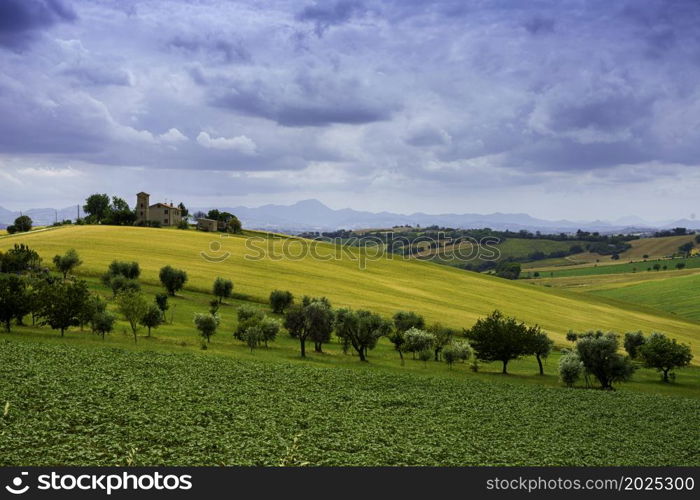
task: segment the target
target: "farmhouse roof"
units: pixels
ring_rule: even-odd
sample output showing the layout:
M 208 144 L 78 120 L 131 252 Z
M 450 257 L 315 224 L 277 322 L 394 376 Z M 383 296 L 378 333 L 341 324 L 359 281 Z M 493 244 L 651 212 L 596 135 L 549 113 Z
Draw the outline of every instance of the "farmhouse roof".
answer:
M 149 208 L 161 206 L 163 207 L 175 209 L 179 209 L 178 207 L 171 204 L 159 202 L 150 206 Z

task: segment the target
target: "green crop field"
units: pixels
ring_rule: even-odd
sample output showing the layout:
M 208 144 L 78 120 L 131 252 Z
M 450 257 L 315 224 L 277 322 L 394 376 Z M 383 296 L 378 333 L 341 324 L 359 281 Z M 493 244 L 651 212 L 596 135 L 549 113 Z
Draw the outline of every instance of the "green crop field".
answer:
M 597 295 L 612 298 L 649 306 L 695 320 L 700 322 L 700 273 L 688 275 L 610 288 L 591 291 Z
M 629 241 L 631 248 L 621 253 L 619 262 L 612 260 L 610 255 L 601 255 L 596 253 L 586 252 L 576 254 L 563 258 L 556 258 L 527 263 L 523 267 L 529 271 L 549 272 L 558 270 L 565 267 L 573 269 L 599 266 L 617 265 L 621 262 L 639 261 L 643 260 L 646 254 L 648 260 L 667 259 L 678 252 L 678 247 L 686 243 L 694 241 L 695 235 L 649 238 L 642 238 Z
M 505 241 L 497 246 L 500 253 L 498 260 L 509 258 L 518 260 L 527 259 L 529 255 L 535 252 L 544 252 L 546 255 L 556 251 L 568 251 L 571 246 L 583 243 L 578 241 L 559 241 L 543 239 L 517 238 L 507 238 Z M 456 245 L 448 245 L 439 249 L 430 249 L 418 254 L 420 259 L 428 259 L 433 258 L 447 264 L 454 265 L 459 265 L 465 263 L 454 254 L 458 251 L 453 247 Z M 469 255 L 473 244 L 467 242 L 463 242 L 459 244 L 459 253 L 465 255 Z
M 0 341 L 0 394 L 5 412 L 0 419 L 0 461 L 3 466 L 58 465 L 473 465 L 699 465 L 700 428 L 691 416 L 700 413 L 700 400 L 643 394 L 486 383 L 479 380 L 456 380 L 414 376 L 368 370 L 328 369 L 310 365 L 230 359 L 212 354 L 174 354 L 42 343 L 14 339 Z
M 685 264 L 685 269 L 696 269 L 700 268 L 700 257 L 692 257 L 688 258 L 661 259 L 612 264 L 569 267 L 560 267 L 555 269 L 541 270 L 539 272 L 541 276 L 546 278 L 553 277 L 553 278 L 596 275 L 627 273 L 653 273 L 658 271 L 654 270 L 653 266 L 658 263 L 660 267 L 666 266 L 668 270 L 674 270 L 676 265 L 680 263 Z M 526 279 L 534 276 L 535 269 L 525 269 L 521 277 Z
M 231 278 L 235 283 L 235 291 L 245 297 L 264 302 L 273 288 L 288 289 L 296 295 L 328 296 L 335 305 L 367 308 L 389 316 L 399 310 L 413 310 L 425 315 L 428 321 L 440 321 L 456 328 L 469 327 L 479 318 L 497 308 L 530 324 L 540 324 L 562 346 L 567 330 L 601 329 L 622 332 L 633 330 L 660 331 L 692 345 L 697 355 L 700 324 L 651 309 L 567 291 L 534 286 L 525 282 L 515 282 L 411 259 L 407 261 L 395 256 L 366 262 L 366 269 L 360 269 L 360 261 L 368 255 L 357 249 L 350 249 L 344 254 L 337 247 L 317 243 L 317 257 L 281 258 L 285 244 L 289 253 L 298 256 L 302 246 L 310 243 L 276 236 L 267 237 L 256 243 L 247 236 L 225 238 L 201 232 L 131 227 L 76 226 L 1 238 L 0 251 L 20 242 L 27 243 L 49 261 L 54 255 L 76 247 L 85 263 L 78 270 L 81 274 L 95 277 L 101 274 L 113 259 L 138 260 L 143 271 L 142 282 L 158 285 L 158 269 L 168 264 L 185 269 L 189 274 L 188 289 L 208 292 L 216 275 Z M 262 247 L 268 247 L 275 253 L 264 258 L 248 259 L 246 255 L 260 255 Z M 227 253 L 231 256 L 219 262 L 214 261 Z M 209 255 L 208 261 L 201 256 L 203 252 Z

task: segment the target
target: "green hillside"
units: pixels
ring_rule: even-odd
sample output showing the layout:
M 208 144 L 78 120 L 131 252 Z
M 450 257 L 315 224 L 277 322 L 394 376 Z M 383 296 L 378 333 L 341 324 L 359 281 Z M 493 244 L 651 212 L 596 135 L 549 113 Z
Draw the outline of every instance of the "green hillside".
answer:
M 663 269 L 664 265 L 669 270 L 674 270 L 678 264 L 684 264 L 685 269 L 696 269 L 700 268 L 700 257 L 692 257 L 688 258 L 682 258 L 650 260 L 631 262 L 609 265 L 578 266 L 569 268 L 564 266 L 546 271 L 542 270 L 538 271 L 542 277 L 552 277 L 556 278 L 565 277 L 597 275 L 610 274 L 629 273 L 658 272 L 652 267 L 658 264 Z M 535 269 L 525 269 L 520 277 L 527 278 L 534 276 Z
M 49 262 L 52 256 L 71 248 L 77 248 L 84 262 L 78 272 L 93 276 L 101 274 L 113 259 L 137 260 L 143 269 L 142 282 L 156 284 L 159 267 L 169 264 L 186 270 L 190 274 L 189 288 L 209 292 L 214 277 L 223 276 L 233 279 L 237 294 L 264 301 L 274 288 L 288 289 L 298 296 L 305 294 L 329 297 L 335 305 L 367 308 L 389 315 L 398 310 L 414 310 L 425 315 L 429 321 L 440 321 L 455 328 L 470 327 L 476 319 L 498 308 L 527 322 L 540 324 L 561 344 L 565 344 L 564 335 L 569 330 L 603 329 L 623 332 L 631 330 L 661 331 L 692 345 L 697 355 L 700 324 L 638 306 L 630 305 L 604 298 L 535 286 L 524 282 L 514 282 L 416 260 L 404 260 L 397 256 L 366 262 L 366 269 L 361 269 L 361 261 L 368 256 L 355 249 L 345 251 L 327 244 L 316 244 L 316 258 L 281 258 L 284 247 L 293 255 L 300 255 L 301 247 L 310 242 L 269 235 L 257 243 L 246 236 L 226 237 L 193 231 L 128 227 L 92 226 L 73 226 L 47 231 L 0 238 L 0 251 L 20 242 L 26 242 Z M 252 259 L 245 257 L 260 255 L 263 246 L 276 254 L 272 257 Z M 218 259 L 227 253 L 231 255 L 225 260 Z M 209 260 L 201 256 L 208 252 Z
M 623 286 L 590 292 L 597 295 L 649 306 L 695 320 L 700 322 L 700 274 L 687 275 Z

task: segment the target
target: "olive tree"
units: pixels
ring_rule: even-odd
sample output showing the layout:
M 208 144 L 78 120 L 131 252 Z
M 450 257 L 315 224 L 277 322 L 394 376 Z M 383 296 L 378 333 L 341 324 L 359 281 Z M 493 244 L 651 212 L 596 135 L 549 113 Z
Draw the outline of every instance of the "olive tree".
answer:
M 273 342 L 276 338 L 281 328 L 281 322 L 277 319 L 268 317 L 264 317 L 257 325 L 260 330 L 261 335 L 261 339 L 266 348 L 269 342 Z
M 201 336 L 208 343 L 210 342 L 210 338 L 215 334 L 220 322 L 219 316 L 215 315 L 200 313 L 195 313 L 194 318 L 194 323 Z
M 147 308 L 145 312 L 139 321 L 141 325 L 147 327 L 148 331 L 148 337 L 151 337 L 151 328 L 156 328 L 163 323 L 163 315 L 160 309 L 157 304 L 151 303 Z
M 39 298 L 40 306 L 38 315 L 41 319 L 40 324 L 47 324 L 53 329 L 59 329 L 63 338 L 66 328 L 80 325 L 80 318 L 88 301 L 90 296 L 86 282 L 81 280 L 75 281 L 54 281 L 41 288 L 41 294 Z
M 527 353 L 535 356 L 538 363 L 539 371 L 539 375 L 544 375 L 542 359 L 546 359 L 552 351 L 553 345 L 554 343 L 539 326 L 535 325 L 535 326 L 527 328 L 526 335 L 527 339 L 526 340 L 527 345 L 526 347 Z
M 445 346 L 449 344 L 457 333 L 455 330 L 444 326 L 440 323 L 434 323 L 427 328 L 427 331 L 435 336 L 435 342 L 433 346 L 434 356 L 435 361 L 439 361 L 441 352 Z
M 358 354 L 360 361 L 367 361 L 367 351 L 372 349 L 376 346 L 379 339 L 391 331 L 392 324 L 377 314 L 369 311 L 363 310 L 354 311 L 350 309 L 339 309 L 336 315 L 335 329 L 336 335 L 343 342 L 344 346 L 351 345 Z
M 464 341 L 452 341 L 442 348 L 442 357 L 451 369 L 454 363 L 458 361 L 464 362 L 470 358 L 472 354 L 472 349 L 468 342 Z
M 159 274 L 159 279 L 166 290 L 171 296 L 175 296 L 176 292 L 180 291 L 184 286 L 188 279 L 187 273 L 183 270 L 176 269 L 169 265 L 167 265 L 160 269 Z
M 237 311 L 237 315 L 238 323 L 233 335 L 237 340 L 246 341 L 245 337 L 245 333 L 248 328 L 255 326 L 263 320 L 265 316 L 262 310 L 249 306 L 241 306 Z
M 317 352 L 321 352 L 321 344 L 328 341 L 333 330 L 335 316 L 328 300 L 324 298 L 318 299 L 311 299 L 305 296 L 301 304 L 292 306 L 286 311 L 284 319 L 284 325 L 291 337 L 299 339 L 300 345 L 301 357 L 306 357 L 306 341 L 309 340 L 313 341 Z
M 324 297 L 318 298 L 314 298 L 304 297 L 302 303 L 307 326 L 309 339 L 314 342 L 314 350 L 318 353 L 322 352 L 322 345 L 330 341 L 334 326 L 335 314 L 328 299 Z
M 271 306 L 274 313 L 283 314 L 287 308 L 293 304 L 293 294 L 288 291 L 277 290 L 273 290 L 270 295 L 269 300 Z
M 496 310 L 487 317 L 478 320 L 472 328 L 465 333 L 475 351 L 478 358 L 483 361 L 500 361 L 502 365 L 502 373 L 507 375 L 507 365 L 509 361 L 519 358 L 528 353 L 528 329 L 522 322 L 518 322 L 515 318 L 504 316 L 501 312 Z
M 81 265 L 82 263 L 76 250 L 74 249 L 68 249 L 64 255 L 54 255 L 53 262 L 56 268 L 63 276 L 64 280 L 66 279 L 68 274 L 75 268 Z
M 645 366 L 650 368 L 654 368 L 662 373 L 664 382 L 669 382 L 669 375 L 673 369 L 684 367 L 689 365 L 693 357 L 690 346 L 683 344 L 677 343 L 676 339 L 671 339 L 660 333 L 652 333 L 643 345 L 639 349 L 641 357 Z
M 118 312 L 123 315 L 125 319 L 130 325 L 135 342 L 137 342 L 137 336 L 138 326 L 144 316 L 147 313 L 149 305 L 141 293 L 132 291 L 128 291 L 117 294 L 116 301 Z
M 390 342 L 394 345 L 394 349 L 399 353 L 402 365 L 404 364 L 403 352 L 404 336 L 405 332 L 412 328 L 423 329 L 425 326 L 425 321 L 422 316 L 414 312 L 399 311 L 393 315 L 394 326 L 394 330 L 387 335 Z
M 414 356 L 427 351 L 432 352 L 436 341 L 435 335 L 420 329 L 412 327 L 403 334 L 404 340 L 402 347 L 402 350 L 406 352 L 411 352 Z
M 168 297 L 167 293 L 157 293 L 154 299 L 157 306 L 161 312 L 162 317 L 165 322 L 165 314 L 169 307 L 168 301 Z
M 221 304 L 224 298 L 229 298 L 231 297 L 234 286 L 232 281 L 221 277 L 217 277 L 213 284 L 213 293 L 218 299 L 219 304 Z
M 625 333 L 624 338 L 623 344 L 626 351 L 631 359 L 636 359 L 639 355 L 639 351 L 641 346 L 645 343 L 645 339 L 644 334 L 640 331 L 636 332 L 629 332 Z
M 24 304 L 30 304 L 25 281 L 19 276 L 12 274 L 0 274 L 0 321 L 4 326 L 8 333 L 11 329 L 12 320 L 17 316 L 17 311 L 23 308 Z
M 113 314 L 105 310 L 106 311 L 100 311 L 95 314 L 92 319 L 92 325 L 93 331 L 101 335 L 101 336 L 104 341 L 106 333 L 110 333 L 113 329 L 116 318 Z
M 623 356 L 618 353 L 619 347 L 617 336 L 613 332 L 599 336 L 595 335 L 580 337 L 576 344 L 576 351 L 587 373 L 593 375 L 599 382 L 602 389 L 613 389 L 613 383 L 626 381 L 630 379 L 635 369 L 628 357 Z

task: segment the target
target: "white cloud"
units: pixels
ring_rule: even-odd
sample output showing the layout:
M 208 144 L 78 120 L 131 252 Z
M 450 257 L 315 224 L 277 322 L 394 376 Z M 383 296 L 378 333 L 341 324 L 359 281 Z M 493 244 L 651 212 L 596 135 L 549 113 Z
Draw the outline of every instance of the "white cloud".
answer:
M 253 140 L 244 135 L 228 138 L 223 137 L 213 138 L 206 132 L 202 131 L 197 137 L 197 142 L 203 147 L 211 149 L 235 151 L 247 155 L 253 155 L 257 153 L 257 145 Z
M 173 144 L 172 143 L 184 142 L 189 140 L 187 136 L 186 136 L 176 128 L 170 128 L 167 132 L 160 135 L 158 137 L 161 142 Z
M 56 168 L 34 167 L 26 167 L 18 170 L 18 173 L 24 176 L 43 178 L 61 178 L 76 177 L 82 175 L 79 171 L 69 167 L 67 168 Z

